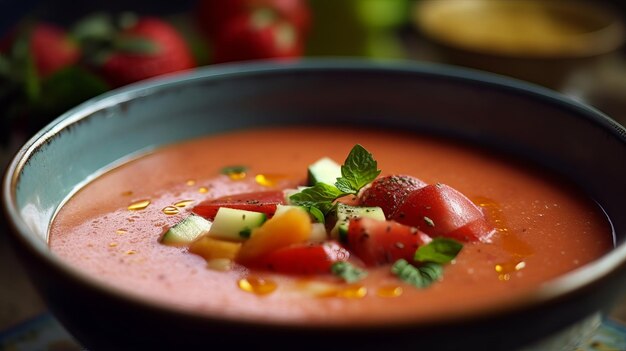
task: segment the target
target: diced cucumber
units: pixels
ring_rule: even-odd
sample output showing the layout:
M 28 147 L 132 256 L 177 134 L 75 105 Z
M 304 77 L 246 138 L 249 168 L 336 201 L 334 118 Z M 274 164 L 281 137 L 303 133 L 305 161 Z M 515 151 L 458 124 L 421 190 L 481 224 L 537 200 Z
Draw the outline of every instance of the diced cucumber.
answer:
M 244 210 L 220 207 L 215 217 L 208 235 L 215 238 L 233 241 L 244 241 L 249 237 L 252 230 L 253 229 L 260 226 L 266 221 L 267 217 L 264 213 Z
M 213 223 L 200 216 L 192 214 L 170 228 L 161 238 L 161 243 L 174 246 L 181 245 L 187 245 L 194 241 L 196 238 L 209 232 Z
M 386 220 L 383 210 L 379 207 L 364 207 L 352 206 L 341 203 L 337 203 L 335 215 L 337 221 L 330 233 L 331 238 L 340 240 L 341 241 L 345 240 L 347 233 L 350 219 L 361 217 L 371 218 L 381 220 Z
M 327 240 L 328 240 L 328 234 L 324 223 L 312 223 L 311 235 L 310 236 L 309 241 L 314 242 L 323 242 Z
M 322 182 L 330 185 L 334 185 L 338 177 L 342 177 L 341 170 L 341 166 L 331 159 L 327 157 L 325 157 L 318 160 L 314 164 L 309 165 L 308 170 L 308 176 L 307 183 L 312 186 L 319 182 Z
M 306 210 L 303 206 L 291 205 L 284 205 L 278 204 L 275 211 L 274 216 L 278 216 L 287 211 L 294 208 L 300 208 L 306 211 Z

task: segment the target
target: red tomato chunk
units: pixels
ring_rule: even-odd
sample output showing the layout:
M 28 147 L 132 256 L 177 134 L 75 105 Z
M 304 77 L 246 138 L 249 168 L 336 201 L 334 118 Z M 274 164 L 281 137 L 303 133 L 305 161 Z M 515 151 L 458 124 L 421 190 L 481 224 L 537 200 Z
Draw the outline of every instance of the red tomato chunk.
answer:
M 332 264 L 339 261 L 347 261 L 351 254 L 337 242 L 329 241 L 322 243 L 313 243 L 298 244 L 294 245 L 274 251 L 264 256 L 250 265 L 255 267 L 285 274 L 300 274 L 305 275 L 324 274 L 330 273 Z
M 392 175 L 378 178 L 369 186 L 365 188 L 359 197 L 361 206 L 375 207 L 376 206 L 381 207 L 387 219 L 391 219 L 396 210 L 405 200 L 408 195 L 413 191 L 422 188 L 428 184 L 415 177 L 406 175 Z
M 219 208 L 224 207 L 259 212 L 265 213 L 270 218 L 275 212 L 278 204 L 285 204 L 285 197 L 282 190 L 275 190 L 271 191 L 264 191 L 238 194 L 221 197 L 204 201 L 195 206 L 193 210 L 194 213 L 208 219 L 213 220 Z
M 412 262 L 416 251 L 419 246 L 426 244 L 432 239 L 416 228 L 404 225 L 394 221 L 384 221 L 368 218 L 358 218 L 350 220 L 347 237 L 349 249 L 368 266 L 372 266 L 390 263 L 402 258 Z
M 445 184 L 432 184 L 410 193 L 404 202 L 393 215 L 393 219 L 403 224 L 416 227 L 432 237 L 442 236 L 464 241 L 488 241 L 495 230 L 486 220 L 481 209 L 461 193 Z

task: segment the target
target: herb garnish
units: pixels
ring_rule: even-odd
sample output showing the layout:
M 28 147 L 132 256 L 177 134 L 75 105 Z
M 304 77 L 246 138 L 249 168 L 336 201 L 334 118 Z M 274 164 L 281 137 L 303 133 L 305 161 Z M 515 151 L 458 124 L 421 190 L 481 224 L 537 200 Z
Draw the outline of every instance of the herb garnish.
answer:
M 341 278 L 348 283 L 353 283 L 362 279 L 366 277 L 368 273 L 364 270 L 344 261 L 339 261 L 332 264 L 331 269 L 332 274 Z
M 412 266 L 407 260 L 400 259 L 395 262 L 391 268 L 391 272 L 401 280 L 418 288 L 426 288 L 439 279 L 443 273 L 443 267 L 441 264 L 430 262 L 425 263 L 419 267 Z
M 344 196 L 352 194 L 357 194 L 360 189 L 374 180 L 379 175 L 381 171 L 377 169 L 377 163 L 371 154 L 364 148 L 357 143 L 352 149 L 341 167 L 342 176 L 338 178 L 334 186 L 320 182 L 289 197 L 292 203 L 312 209 L 314 208 L 325 215 L 333 208 L 335 200 Z M 318 211 L 312 210 L 312 214 Z
M 440 279 L 443 274 L 443 265 L 452 261 L 462 249 L 463 245 L 455 240 L 441 237 L 437 237 L 427 244 L 417 249 L 415 255 L 414 260 L 421 265 L 415 266 L 403 259 L 396 261 L 390 271 L 401 280 L 414 286 L 420 288 L 426 288 L 434 282 Z
M 234 174 L 245 173 L 248 169 L 248 167 L 240 165 L 235 165 L 233 166 L 229 166 L 223 167 L 220 171 L 221 174 L 228 175 Z
M 452 239 L 441 237 L 436 237 L 431 242 L 426 245 L 419 247 L 416 251 L 414 258 L 418 262 L 432 262 L 441 264 L 445 264 L 451 262 L 463 248 L 462 244 Z
M 342 177 L 338 178 L 335 186 L 346 194 L 357 194 L 360 189 L 374 180 L 379 175 L 381 171 L 377 169 L 377 162 L 369 152 L 359 144 L 356 144 L 352 149 L 341 168 Z

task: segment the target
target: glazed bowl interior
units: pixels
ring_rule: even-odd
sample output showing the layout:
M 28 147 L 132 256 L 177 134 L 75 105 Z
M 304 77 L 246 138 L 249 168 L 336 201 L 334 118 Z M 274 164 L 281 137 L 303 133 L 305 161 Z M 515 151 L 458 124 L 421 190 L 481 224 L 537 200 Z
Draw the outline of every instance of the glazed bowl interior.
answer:
M 623 127 L 591 108 L 568 100 L 552 91 L 495 76 L 444 66 L 398 62 L 381 64 L 362 61 L 308 61 L 284 65 L 266 63 L 214 66 L 174 77 L 146 82 L 115 91 L 81 105 L 57 119 L 32 138 L 19 152 L 9 167 L 3 186 L 5 210 L 15 229 L 15 240 L 33 277 L 41 267 L 28 262 L 33 260 L 103 295 L 113 295 L 130 306 L 142 303 L 81 274 L 64 263 L 49 251 L 47 244 L 48 229 L 57 210 L 75 191 L 98 175 L 142 153 L 173 142 L 222 132 L 268 126 L 302 125 L 365 126 L 437 135 L 499 150 L 513 157 L 528 160 L 563 175 L 578 185 L 600 204 L 612 222 L 617 248 L 595 262 L 545 285 L 526 299 L 512 304 L 511 311 L 490 311 L 497 316 L 569 300 L 563 297 L 585 294 L 599 286 L 610 287 L 577 313 L 575 309 L 559 317 L 546 317 L 546 324 L 561 318 L 578 319 L 618 298 L 623 290 L 624 263 L 626 259 L 626 217 L 623 210 L 623 201 L 626 197 L 626 134 Z M 62 307 L 55 307 L 54 299 L 63 295 L 51 288 L 55 283 L 40 277 L 35 281 L 54 311 L 63 315 Z M 148 305 L 144 308 L 170 313 L 168 307 Z M 562 327 L 569 322 L 555 323 L 553 329 Z M 84 341 L 90 338 L 81 331 L 77 331 Z M 191 310 L 183 313 L 197 318 Z M 547 326 L 544 333 L 554 332 Z

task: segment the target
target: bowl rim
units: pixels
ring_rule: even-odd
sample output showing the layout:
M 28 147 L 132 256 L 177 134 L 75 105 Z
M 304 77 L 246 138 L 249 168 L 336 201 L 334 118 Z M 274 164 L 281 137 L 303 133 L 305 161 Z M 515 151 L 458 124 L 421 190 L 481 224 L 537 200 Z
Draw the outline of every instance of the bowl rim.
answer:
M 140 295 L 123 290 L 96 279 L 64 262 L 50 251 L 48 245 L 29 230 L 19 213 L 16 199 L 17 185 L 22 171 L 31 156 L 49 140 L 69 127 L 103 108 L 198 81 L 277 72 L 316 71 L 389 72 L 415 74 L 449 79 L 507 90 L 568 109 L 597 124 L 626 144 L 626 129 L 606 115 L 592 107 L 540 86 L 506 77 L 484 72 L 442 64 L 401 60 L 389 60 L 377 61 L 349 58 L 327 58 L 323 59 L 307 59 L 288 63 L 265 60 L 222 64 L 199 68 L 175 75 L 154 78 L 113 90 L 91 99 L 69 110 L 51 122 L 30 138 L 15 154 L 5 171 L 2 184 L 2 207 L 12 229 L 9 233 L 20 246 L 75 282 L 120 300 L 149 309 L 188 318 L 259 327 L 279 326 L 283 330 L 334 330 L 392 329 L 404 327 L 429 326 L 452 323 L 460 323 L 518 313 L 528 308 L 542 306 L 574 294 L 599 283 L 626 266 L 626 240 L 595 261 L 558 277 L 503 305 L 492 305 L 485 308 L 445 315 L 435 319 L 404 319 L 384 325 L 366 321 L 355 325 L 348 325 L 328 323 L 296 323 L 279 320 L 264 321 L 210 314 L 206 312 L 196 313 L 190 309 L 145 299 Z

